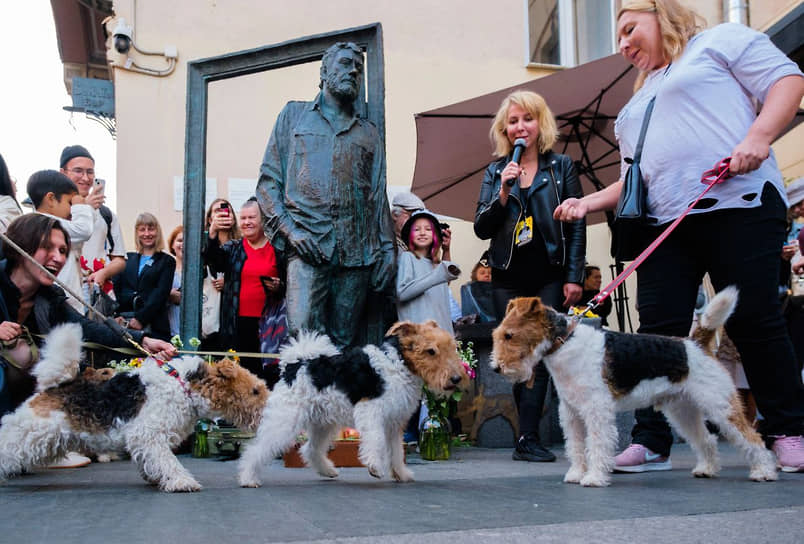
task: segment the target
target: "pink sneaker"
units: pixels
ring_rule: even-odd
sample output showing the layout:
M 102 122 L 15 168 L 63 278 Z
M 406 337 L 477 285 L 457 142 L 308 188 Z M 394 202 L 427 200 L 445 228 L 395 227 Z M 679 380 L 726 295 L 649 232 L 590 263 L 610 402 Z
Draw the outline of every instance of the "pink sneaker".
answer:
M 642 445 L 633 443 L 621 453 L 615 457 L 615 464 L 614 471 L 618 472 L 637 473 L 649 471 L 657 471 L 672 470 L 672 465 L 669 457 L 659 455 Z
M 802 436 L 786 436 L 782 435 L 777 437 L 773 444 L 772 449 L 783 472 L 804 472 L 804 440 Z

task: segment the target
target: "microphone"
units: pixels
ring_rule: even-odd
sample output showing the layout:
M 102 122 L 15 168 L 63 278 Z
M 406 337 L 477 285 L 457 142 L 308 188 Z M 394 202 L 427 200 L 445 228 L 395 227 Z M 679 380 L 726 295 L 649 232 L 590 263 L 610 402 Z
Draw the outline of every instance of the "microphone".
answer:
M 519 163 L 526 146 L 526 139 L 522 138 L 515 139 L 511 162 Z M 506 181 L 506 184 L 510 187 L 514 185 L 516 178 L 511 179 Z

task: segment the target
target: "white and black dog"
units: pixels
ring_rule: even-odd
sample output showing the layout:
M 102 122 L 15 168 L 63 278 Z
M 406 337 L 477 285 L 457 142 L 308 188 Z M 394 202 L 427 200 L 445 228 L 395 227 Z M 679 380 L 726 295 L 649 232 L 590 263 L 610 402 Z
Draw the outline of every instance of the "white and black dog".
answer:
M 739 397 L 729 372 L 712 356 L 710 344 L 717 328 L 723 325 L 736 307 L 738 290 L 728 287 L 713 298 L 700 319 L 700 326 L 690 339 L 602 331 L 580 323 L 575 329 L 568 318 L 541 304 L 539 298 L 518 298 L 509 302 L 505 318 L 493 333 L 492 367 L 514 382 L 530 380 L 535 365 L 542 360 L 550 372 L 560 399 L 560 419 L 566 440 L 566 451 L 571 464 L 563 481 L 588 486 L 608 486 L 618 437 L 615 419 L 615 412 L 651 406 L 662 411 L 673 426 L 692 446 L 698 461 L 692 472 L 697 477 L 714 477 L 719 469 L 716 438 L 706 430 L 705 419 L 717 425 L 722 435 L 744 452 L 750 464 L 750 479 L 757 481 L 777 480 L 774 456 L 745 418 Z
M 240 462 L 239 479 L 241 487 L 258 487 L 261 483 L 260 470 L 263 465 L 292 446 L 301 430 L 307 431 L 308 440 L 300 450 L 304 461 L 324 477 L 336 477 L 338 472 L 327 455 L 331 442 L 340 428 L 348 426 L 356 428 L 360 433 L 359 457 L 372 476 L 382 478 L 389 472 L 396 481 L 411 481 L 414 475 L 404 464 L 402 431 L 420 401 L 422 383 L 436 394 L 445 395 L 467 382 L 468 376 L 459 357 L 454 337 L 431 321 L 423 324 L 404 322 L 394 324 L 381 346 L 370 345 L 340 352 L 326 336 L 305 331 L 280 351 L 281 377 L 267 402 L 256 437 L 246 449 Z
M 70 324 L 55 328 L 47 337 L 42 359 L 32 368 L 37 380 L 37 392 L 12 413 L 3 416 L 0 428 L 0 481 L 33 467 L 47 465 L 70 451 L 128 451 L 144 479 L 165 491 L 197 491 L 202 487 L 181 464 L 172 452 L 192 431 L 198 418 L 221 416 L 245 428 L 257 427 L 268 393 L 264 382 L 234 362 L 226 359 L 214 365 L 207 364 L 201 357 L 184 357 L 165 362 L 147 358 L 140 368 L 99 380 L 94 373 L 78 374 L 81 351 L 81 326 Z

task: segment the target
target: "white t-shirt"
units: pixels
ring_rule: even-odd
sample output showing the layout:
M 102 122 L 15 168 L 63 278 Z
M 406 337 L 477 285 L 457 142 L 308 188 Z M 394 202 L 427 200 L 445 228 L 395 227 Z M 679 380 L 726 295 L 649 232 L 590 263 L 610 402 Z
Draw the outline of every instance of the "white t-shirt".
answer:
M 99 259 L 105 264 L 108 260 L 109 251 L 107 247 L 108 243 L 107 237 L 108 227 L 106 222 L 100 213 L 98 209 L 93 209 L 93 218 L 94 224 L 92 236 L 83 244 L 82 255 L 87 262 L 88 266 L 92 267 L 94 259 Z M 111 222 L 112 238 L 114 242 L 114 249 L 110 252 L 114 256 L 126 257 L 126 251 L 117 215 L 113 213 Z
M 736 23 L 725 23 L 699 33 L 690 40 L 682 56 L 666 68 L 661 68 L 649 74 L 643 86 L 622 109 L 615 124 L 615 134 L 619 142 L 622 157 L 633 157 L 647 104 L 653 96 L 657 97 L 646 135 L 641 160 L 641 170 L 648 189 L 649 216 L 659 225 L 675 220 L 706 187 L 700 182 L 702 174 L 720 160 L 731 155 L 733 148 L 744 139 L 757 115 L 758 103 L 763 103 L 772 84 L 787 75 L 803 75 L 798 66 L 773 45 L 767 35 Z M 755 171 L 732 178 L 712 188 L 706 195 L 708 207 L 690 211 L 696 213 L 727 208 L 751 208 L 760 206 L 760 195 L 765 181 L 771 181 L 786 202 L 781 174 L 772 149 L 769 158 Z M 623 161 L 622 180 L 629 165 Z

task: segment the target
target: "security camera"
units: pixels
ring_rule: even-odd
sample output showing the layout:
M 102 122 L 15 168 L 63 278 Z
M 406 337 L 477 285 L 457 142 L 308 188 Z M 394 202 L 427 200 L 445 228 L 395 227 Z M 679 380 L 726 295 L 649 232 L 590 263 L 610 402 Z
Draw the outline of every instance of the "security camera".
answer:
M 113 31 L 114 45 L 115 49 L 121 54 L 125 54 L 130 50 L 132 43 L 132 34 L 133 30 L 131 26 L 127 25 L 124 18 L 120 18 L 117 23 Z

